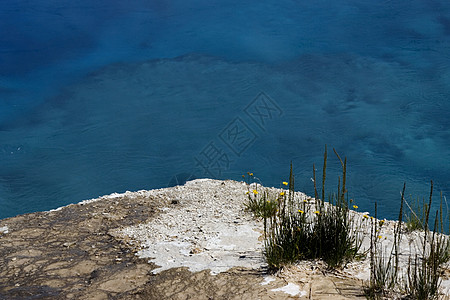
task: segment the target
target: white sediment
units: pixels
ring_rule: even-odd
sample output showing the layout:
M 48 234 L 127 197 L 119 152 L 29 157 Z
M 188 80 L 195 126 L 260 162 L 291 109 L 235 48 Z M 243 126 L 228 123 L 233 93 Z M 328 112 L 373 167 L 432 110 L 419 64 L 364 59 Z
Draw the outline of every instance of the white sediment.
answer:
M 2 226 L 4 227 L 0 227 L 0 233 L 6 234 L 9 233 L 9 230 L 8 226 Z
M 295 296 L 302 297 L 308 294 L 307 293 L 306 291 L 301 291 L 299 286 L 293 283 L 289 283 L 286 286 L 279 288 L 274 289 L 270 290 L 273 291 L 277 292 L 277 291 L 286 293 L 292 296 Z
M 140 243 L 142 250 L 138 252 L 139 257 L 146 258 L 160 267 L 153 272 L 157 272 L 176 267 L 187 267 L 192 271 L 210 269 L 212 274 L 216 274 L 237 266 L 253 268 L 259 268 L 265 265 L 262 255 L 262 242 L 260 238 L 261 234 L 262 224 L 252 218 L 250 214 L 244 212 L 243 200 L 248 187 L 243 183 L 232 181 L 222 181 L 201 179 L 189 182 L 185 185 L 171 188 L 150 191 L 152 195 L 166 198 L 177 203 L 163 209 L 159 215 L 148 223 L 123 229 L 122 233 Z

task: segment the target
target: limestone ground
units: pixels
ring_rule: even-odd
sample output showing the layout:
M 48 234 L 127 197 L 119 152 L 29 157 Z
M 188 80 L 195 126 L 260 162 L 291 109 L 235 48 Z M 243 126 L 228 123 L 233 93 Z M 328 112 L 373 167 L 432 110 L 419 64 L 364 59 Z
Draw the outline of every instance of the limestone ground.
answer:
M 272 290 L 286 286 L 287 280 L 280 275 L 267 285 L 262 285 L 266 274 L 264 269 L 255 270 L 237 267 L 216 275 L 211 275 L 208 270 L 193 273 L 184 268 L 175 268 L 163 271 L 157 274 L 152 273 L 156 266 L 134 255 L 140 249 L 113 234 L 118 229 L 147 222 L 158 215 L 159 208 L 174 205 L 172 200 L 136 194 L 132 196 L 126 194 L 115 197 L 104 197 L 99 201 L 66 206 L 56 211 L 32 213 L 7 219 L 0 220 L 0 227 L 7 226 L 9 232 L 0 234 L 0 299 L 207 299 L 287 299 L 298 298 L 283 292 Z M 360 281 L 344 278 L 312 268 L 289 277 L 309 293 L 301 298 L 309 299 L 363 299 Z

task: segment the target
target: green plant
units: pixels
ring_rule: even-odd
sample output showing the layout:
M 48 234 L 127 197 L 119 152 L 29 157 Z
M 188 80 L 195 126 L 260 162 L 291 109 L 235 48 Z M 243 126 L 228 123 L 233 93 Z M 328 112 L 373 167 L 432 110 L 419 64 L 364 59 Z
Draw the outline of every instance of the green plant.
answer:
M 275 214 L 278 206 L 278 199 L 270 195 L 268 191 L 257 192 L 257 190 L 254 190 L 248 193 L 248 200 L 245 204 L 246 210 L 252 212 L 255 217 L 267 218 Z
M 439 242 L 436 243 L 434 233 L 434 231 L 430 247 L 429 253 L 422 253 L 422 257 L 420 257 L 416 254 L 413 260 L 410 258 L 408 265 L 406 287 L 407 294 L 416 299 L 422 300 L 429 299 L 438 299 L 439 293 L 439 288 L 441 280 L 440 275 L 441 259 L 440 257 Z
M 377 242 L 378 229 L 376 221 L 372 222 L 370 250 L 370 271 L 371 271 L 369 284 L 365 289 L 367 297 L 371 299 L 379 299 L 395 293 L 403 292 L 408 299 L 435 299 L 439 298 L 439 287 L 441 280 L 442 265 L 450 260 L 450 255 L 449 253 L 450 247 L 449 237 L 443 234 L 443 221 L 442 192 L 441 197 L 440 209 L 436 211 L 433 232 L 429 228 L 429 215 L 432 202 L 433 182 L 431 182 L 431 187 L 429 200 L 427 204 L 424 203 L 420 206 L 422 210 L 421 217 L 410 208 L 422 225 L 423 231 L 420 240 L 422 245 L 422 249 L 416 249 L 416 253 L 410 255 L 407 265 L 406 273 L 400 273 L 399 250 L 402 233 L 402 228 L 403 204 L 405 203 L 409 206 L 404 199 L 405 189 L 406 185 L 404 184 L 401 196 L 401 202 L 398 222 L 395 226 L 394 233 L 394 242 L 390 252 L 383 250 L 381 243 Z M 398 285 L 403 277 L 403 285 Z M 411 228 L 407 226 L 407 232 L 410 232 Z M 375 203 L 375 220 L 377 207 Z M 408 220 L 406 224 L 408 226 Z
M 355 224 L 355 219 L 350 212 L 349 207 L 353 200 L 349 201 L 346 186 L 346 159 L 342 160 L 338 153 L 333 149 L 342 167 L 342 177 L 338 178 L 337 192 L 328 195 L 328 202 L 324 201 L 325 197 L 326 168 L 327 164 L 327 150 L 325 146 L 322 178 L 321 199 L 316 184 L 315 166 L 313 164 L 314 201 L 297 197 L 294 190 L 295 183 L 292 162 L 290 168 L 289 182 L 282 183 L 289 188 L 276 191 L 260 188 L 252 173 L 248 173 L 247 181 L 248 187 L 246 208 L 256 216 L 264 220 L 264 254 L 270 270 L 276 270 L 285 265 L 306 259 L 322 259 L 332 268 L 340 267 L 359 256 L 358 252 L 362 241 L 357 229 L 362 224 Z M 443 267 L 450 259 L 450 237 L 444 234 L 443 224 L 443 198 L 441 193 L 440 206 L 435 215 L 433 231 L 428 227 L 433 193 L 433 183 L 432 180 L 428 203 L 418 201 L 411 207 L 404 197 L 407 184 L 403 184 L 398 221 L 394 226 L 393 246 L 383 247 L 380 230 L 384 224 L 384 220 L 377 220 L 377 206 L 375 202 L 375 217 L 363 215 L 362 220 L 371 220 L 370 246 L 370 279 L 365 289 L 366 296 L 371 299 L 390 299 L 396 297 L 406 297 L 406 299 L 436 299 L 440 296 L 439 289 Z M 418 229 L 421 231 L 416 233 L 422 246 L 414 250 L 407 261 L 400 262 L 402 235 Z M 404 205 L 409 208 L 409 212 L 405 214 Z M 402 220 L 406 216 L 406 223 Z
M 370 277 L 369 284 L 365 289 L 366 296 L 370 299 L 380 299 L 384 297 L 388 297 L 391 294 L 394 287 L 397 282 L 399 265 L 399 255 L 398 250 L 400 242 L 401 226 L 401 221 L 397 223 L 394 229 L 394 242 L 390 251 L 384 248 L 381 242 L 380 230 L 384 223 L 384 222 L 377 220 L 377 203 L 375 203 L 375 216 L 371 220 L 370 247 Z M 401 216 L 403 207 L 401 204 L 400 214 Z M 404 191 L 403 189 L 402 196 L 402 200 Z
M 420 255 L 416 254 L 413 259 L 410 257 L 408 265 L 406 280 L 406 290 L 409 296 L 419 300 L 426 299 L 439 299 L 439 287 L 442 280 L 441 277 L 442 265 L 450 259 L 449 252 L 449 237 L 443 234 L 443 223 L 442 216 L 443 212 L 442 201 L 442 192 L 441 195 L 440 209 L 436 211 L 432 233 L 429 229 L 428 224 L 433 192 L 433 182 L 431 181 L 430 195 L 428 204 L 425 208 L 424 236 L 422 242 L 422 249 Z
M 409 209 L 409 211 L 406 215 L 406 227 L 409 232 L 416 230 L 425 230 L 425 224 L 426 226 L 425 220 L 426 214 L 429 208 L 427 204 L 423 198 L 421 202 L 418 197 L 414 201 L 411 196 L 411 205 L 405 201 L 405 202 Z
M 263 189 L 258 191 L 258 184 L 255 180 L 253 173 L 247 172 L 248 177 L 242 175 L 246 180 L 248 192 L 246 193 L 248 198 L 244 205 L 246 210 L 251 212 L 255 217 L 260 218 L 267 218 L 274 215 L 278 208 L 279 196 L 285 195 L 282 192 L 281 195 L 275 195 L 275 194 Z M 250 188 L 253 187 L 253 189 Z
M 327 151 L 325 147 L 322 181 L 322 199 L 318 199 L 315 174 L 315 169 L 313 165 L 313 179 L 316 198 L 314 202 L 303 200 L 295 201 L 294 178 L 291 162 L 288 195 L 280 199 L 278 203 L 278 213 L 265 219 L 265 243 L 264 254 L 270 269 L 277 269 L 284 265 L 304 259 L 322 259 L 331 267 L 338 267 L 355 258 L 361 243 L 353 227 L 354 223 L 350 217 L 348 200 L 346 196 L 347 191 L 345 187 L 346 179 L 346 158 L 343 162 L 335 150 L 336 155 L 341 163 L 342 169 L 342 188 L 340 177 L 338 181 L 338 193 L 329 195 L 329 202 L 324 202 L 325 190 Z

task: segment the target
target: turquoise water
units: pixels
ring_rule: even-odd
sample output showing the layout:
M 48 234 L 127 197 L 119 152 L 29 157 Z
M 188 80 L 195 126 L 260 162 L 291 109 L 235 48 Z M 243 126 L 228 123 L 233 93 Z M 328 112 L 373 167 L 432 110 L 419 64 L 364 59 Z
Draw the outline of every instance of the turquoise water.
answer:
M 241 179 L 242 174 L 251 171 L 266 185 L 277 186 L 288 177 L 290 160 L 295 168 L 297 189 L 312 194 L 312 164 L 316 164 L 319 179 L 325 143 L 329 148 L 328 187 L 337 187 L 339 164 L 331 151 L 333 147 L 348 160 L 348 195 L 357 202 L 360 210 L 373 212 L 374 201 L 378 202 L 380 216 L 395 219 L 403 183 L 407 182 L 407 195 L 428 197 L 430 180 L 434 181 L 436 195 L 441 191 L 447 196 L 450 186 L 450 121 L 450 3 L 446 1 L 313 1 L 106 1 L 7 1 L 0 2 L 0 218 L 52 208 L 114 192 L 165 187 L 195 178 Z

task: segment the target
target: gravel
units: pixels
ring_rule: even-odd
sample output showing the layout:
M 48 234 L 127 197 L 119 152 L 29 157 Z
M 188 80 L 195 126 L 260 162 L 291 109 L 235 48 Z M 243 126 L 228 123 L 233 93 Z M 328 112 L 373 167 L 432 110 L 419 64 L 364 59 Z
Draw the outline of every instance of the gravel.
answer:
M 244 203 L 248 186 L 242 182 L 200 179 L 188 182 L 183 186 L 179 186 L 172 188 L 149 191 L 150 194 L 159 198 L 165 198 L 169 205 L 162 208 L 160 214 L 148 223 L 122 229 L 121 234 L 126 235 L 140 244 L 142 248 L 137 254 L 140 258 L 145 258 L 161 267 L 153 271 L 156 272 L 176 267 L 187 267 L 194 272 L 207 269 L 211 269 L 211 274 L 217 274 L 238 266 L 258 269 L 265 266 L 262 254 L 262 223 L 256 220 L 248 213 L 244 211 Z

